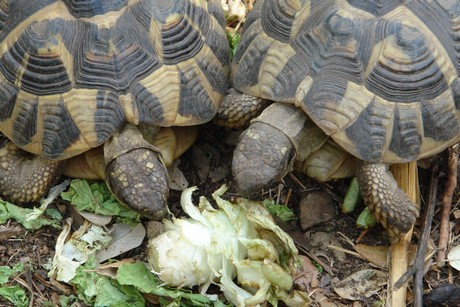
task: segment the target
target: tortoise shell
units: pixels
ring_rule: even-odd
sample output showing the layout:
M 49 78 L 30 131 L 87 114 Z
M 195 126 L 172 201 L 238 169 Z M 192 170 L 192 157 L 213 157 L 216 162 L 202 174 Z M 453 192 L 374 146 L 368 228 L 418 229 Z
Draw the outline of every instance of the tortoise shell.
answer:
M 161 126 L 182 126 L 199 124 L 212 119 L 220 102 L 227 90 L 230 54 L 225 32 L 225 21 L 220 0 L 61 0 L 9 0 L 0 2 L 0 130 L 18 146 L 30 152 L 42 155 L 51 159 L 63 159 L 103 144 L 110 136 L 127 122 L 136 124 L 143 123 Z
M 258 0 L 246 21 L 243 34 L 233 62 L 235 87 L 242 92 L 267 99 L 294 104 L 302 109 L 313 121 L 346 150 L 363 160 L 374 162 L 403 162 L 430 156 L 460 141 L 460 3 L 455 0 L 432 0 L 409 1 L 383 0 L 331 0 L 311 1 L 289 0 Z

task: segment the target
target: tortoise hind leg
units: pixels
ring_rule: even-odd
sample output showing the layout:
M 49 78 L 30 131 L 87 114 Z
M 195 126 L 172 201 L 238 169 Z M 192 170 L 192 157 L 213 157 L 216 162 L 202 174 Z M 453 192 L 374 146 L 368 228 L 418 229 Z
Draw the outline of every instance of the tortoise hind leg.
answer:
M 230 88 L 219 107 L 216 115 L 213 121 L 218 125 L 233 129 L 239 129 L 247 127 L 250 120 L 260 114 L 264 108 L 270 104 L 270 101 L 264 99 L 239 92 L 236 89 Z
M 107 141 L 104 146 L 104 157 L 106 166 L 105 175 L 108 186 L 111 191 L 120 202 L 149 217 L 156 220 L 162 219 L 168 211 L 167 206 L 167 198 L 169 191 L 167 170 L 162 160 L 158 149 L 146 141 L 136 126 L 128 124 L 122 130 L 114 135 L 111 140 Z
M 14 203 L 25 203 L 37 201 L 54 185 L 56 184 L 60 177 L 66 161 L 61 161 L 47 160 L 42 157 L 30 154 L 20 149 L 11 142 L 7 142 L 0 149 L 0 194 L 6 199 Z
M 377 220 L 388 230 L 390 241 L 395 242 L 400 239 L 403 235 L 409 231 L 419 214 L 419 209 L 417 205 L 411 201 L 406 193 L 399 188 L 396 181 L 389 171 L 387 165 L 380 163 L 368 163 L 364 162 L 359 168 L 357 172 L 357 177 L 362 196 L 366 204 Z

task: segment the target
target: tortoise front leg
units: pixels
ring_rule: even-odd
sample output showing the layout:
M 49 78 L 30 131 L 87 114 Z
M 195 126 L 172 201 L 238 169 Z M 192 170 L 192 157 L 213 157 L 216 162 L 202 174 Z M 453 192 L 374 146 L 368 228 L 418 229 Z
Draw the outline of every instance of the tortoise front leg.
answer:
M 27 203 L 37 201 L 55 185 L 61 176 L 65 161 L 61 161 L 47 160 L 42 157 L 30 154 L 20 149 L 11 142 L 7 142 L 0 150 L 0 195 L 6 199 L 14 203 Z
M 381 163 L 368 163 L 364 162 L 359 168 L 357 172 L 357 177 L 362 196 L 365 202 L 377 220 L 388 230 L 391 242 L 397 242 L 403 235 L 409 231 L 419 214 L 419 209 L 417 205 L 411 201 L 406 193 L 400 189 L 396 181 L 388 169 L 388 165 Z

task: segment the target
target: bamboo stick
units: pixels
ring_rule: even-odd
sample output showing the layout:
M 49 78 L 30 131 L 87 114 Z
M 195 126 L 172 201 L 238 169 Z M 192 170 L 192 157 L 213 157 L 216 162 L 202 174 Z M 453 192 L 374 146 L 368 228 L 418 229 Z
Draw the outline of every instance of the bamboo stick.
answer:
M 401 307 L 406 306 L 406 287 L 402 287 L 395 291 L 393 285 L 406 271 L 408 267 L 408 250 L 412 235 L 412 228 L 399 242 L 392 244 L 389 250 L 390 264 L 390 272 L 388 292 L 389 297 L 388 301 L 391 307 Z M 417 161 L 406 163 L 393 165 L 390 169 L 402 190 L 406 192 L 411 200 L 420 206 L 420 198 L 418 180 Z

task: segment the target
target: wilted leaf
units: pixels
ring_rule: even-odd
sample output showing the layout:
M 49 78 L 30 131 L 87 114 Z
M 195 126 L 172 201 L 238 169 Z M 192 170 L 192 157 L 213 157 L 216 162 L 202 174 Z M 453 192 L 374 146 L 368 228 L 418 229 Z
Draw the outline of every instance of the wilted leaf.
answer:
M 26 217 L 30 214 L 34 212 L 35 209 L 23 208 L 2 200 L 0 200 L 0 224 L 6 223 L 10 219 L 14 219 L 27 229 L 31 230 L 35 230 L 40 228 L 46 225 L 51 225 L 58 228 L 59 222 L 53 219 L 44 218 L 44 216 L 36 217 L 38 218 L 29 221 Z
M 459 245 L 457 246 L 456 246 L 450 250 L 447 256 L 450 266 L 451 266 L 457 270 L 460 271 L 460 245 Z
M 65 180 L 61 183 L 51 188 L 49 192 L 47 197 L 41 201 L 41 203 L 40 207 L 32 209 L 34 210 L 28 214 L 26 218 L 28 222 L 29 221 L 36 219 L 42 215 L 43 215 L 49 204 L 51 204 L 60 194 L 62 192 L 66 189 L 70 182 L 70 180 L 66 179 L 68 180 Z
M 56 280 L 67 282 L 74 278 L 77 270 L 87 259 L 108 242 L 107 241 L 111 239 L 100 226 L 95 225 L 91 225 L 84 234 L 79 237 L 73 237 L 68 241 L 66 241 L 71 229 L 71 219 L 67 219 L 63 227 L 63 229 L 57 240 L 55 250 L 55 254 L 53 258 L 52 267 L 49 273 L 50 276 L 56 276 Z
M 348 277 L 339 282 L 334 286 L 334 290 L 340 297 L 351 300 L 360 300 L 371 296 L 375 294 L 380 290 L 382 286 L 386 284 L 387 280 L 386 274 L 381 271 L 372 269 L 366 269 L 354 273 Z
M 142 242 L 144 238 L 146 233 L 145 229 L 141 223 L 138 223 L 135 227 L 125 224 L 114 224 L 110 234 L 112 238 L 108 246 L 98 252 L 96 256 L 97 259 L 100 263 L 106 260 L 117 256 L 123 253 L 139 246 Z

